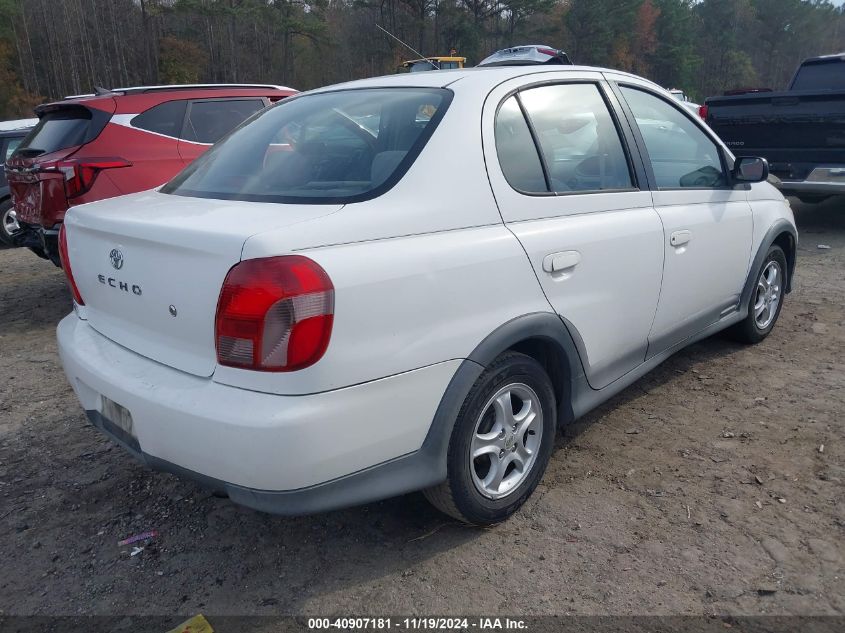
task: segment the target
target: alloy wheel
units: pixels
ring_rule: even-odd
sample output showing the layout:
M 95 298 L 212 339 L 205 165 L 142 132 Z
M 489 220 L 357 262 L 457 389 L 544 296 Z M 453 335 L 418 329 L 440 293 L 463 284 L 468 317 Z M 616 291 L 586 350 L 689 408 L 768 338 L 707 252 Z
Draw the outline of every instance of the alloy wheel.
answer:
M 782 273 L 780 265 L 775 261 L 769 261 L 762 271 L 758 280 L 753 310 L 756 325 L 761 330 L 765 330 L 773 321 L 776 315 L 781 298 L 781 285 Z
M 491 499 L 500 499 L 514 491 L 528 476 L 537 458 L 543 433 L 543 413 L 539 398 L 532 388 L 522 383 L 512 383 L 501 388 L 489 399 L 476 423 L 470 447 L 470 469 L 475 486 L 482 495 Z

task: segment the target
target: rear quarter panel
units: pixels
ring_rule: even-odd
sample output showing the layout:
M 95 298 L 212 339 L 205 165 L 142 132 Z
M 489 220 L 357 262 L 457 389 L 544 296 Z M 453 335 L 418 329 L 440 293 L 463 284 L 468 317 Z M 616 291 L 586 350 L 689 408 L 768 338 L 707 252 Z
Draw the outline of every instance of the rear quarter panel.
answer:
M 96 140 L 81 149 L 75 157 L 82 158 L 118 157 L 129 161 L 132 166 L 108 170 L 101 172 L 90 192 L 84 196 L 84 202 L 90 202 L 118 195 L 138 192 L 156 187 L 166 182 L 185 166 L 177 150 L 177 139 L 136 129 L 128 126 L 110 122 Z M 110 191 L 100 183 L 100 179 L 109 181 L 114 186 L 114 191 Z
M 502 324 L 522 314 L 550 310 L 520 243 L 502 224 L 326 247 L 300 251 L 325 268 L 335 287 L 335 319 L 330 343 L 324 357 L 311 367 L 296 372 L 269 374 L 218 366 L 213 377 L 218 382 L 271 393 L 300 394 L 325 391 L 382 378 L 448 360 L 466 358 L 485 337 Z

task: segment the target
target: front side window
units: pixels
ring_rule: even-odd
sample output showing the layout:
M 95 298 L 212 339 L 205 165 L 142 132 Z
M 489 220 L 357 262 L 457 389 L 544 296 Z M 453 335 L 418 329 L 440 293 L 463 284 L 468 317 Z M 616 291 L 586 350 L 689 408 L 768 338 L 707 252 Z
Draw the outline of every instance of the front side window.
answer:
M 726 186 L 727 180 L 722 165 L 718 147 L 697 125 L 677 109 L 661 99 L 644 91 L 622 86 L 621 90 L 634 116 L 645 143 L 658 188 L 664 189 L 683 188 L 714 188 Z
M 211 101 L 194 101 L 190 106 L 184 132 L 182 138 L 195 142 L 209 144 L 215 143 L 254 113 L 265 107 L 265 103 L 259 99 L 243 100 L 227 99 Z
M 294 97 L 270 108 L 226 138 L 188 167 L 161 190 L 166 193 L 197 197 L 274 202 L 347 203 L 371 198 L 387 190 L 407 171 L 442 117 L 451 98 L 451 92 L 443 89 L 394 88 L 347 90 Z

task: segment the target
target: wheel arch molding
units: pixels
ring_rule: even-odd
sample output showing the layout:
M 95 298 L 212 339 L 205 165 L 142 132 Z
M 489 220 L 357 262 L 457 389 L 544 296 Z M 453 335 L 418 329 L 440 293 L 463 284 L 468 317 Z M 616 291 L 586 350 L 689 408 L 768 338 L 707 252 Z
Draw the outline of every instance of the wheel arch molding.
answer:
M 460 369 L 447 388 L 441 406 L 448 400 L 456 401 L 457 405 L 448 418 L 453 422 L 462 403 L 480 373 L 502 354 L 508 351 L 520 352 L 537 360 L 545 368 L 554 387 L 558 410 L 558 423 L 561 427 L 573 421 L 572 396 L 575 382 L 584 375 L 583 364 L 574 340 L 565 323 L 557 314 L 549 312 L 536 312 L 517 317 L 503 324 L 486 336 L 466 358 L 464 365 L 471 364 L 479 369 L 471 381 L 459 380 Z
M 756 283 L 756 274 L 769 250 L 774 245 L 780 246 L 784 252 L 787 262 L 787 267 L 784 292 L 789 293 L 792 289 L 792 280 L 796 263 L 798 238 L 797 231 L 791 223 L 784 219 L 780 219 L 771 226 L 764 236 L 751 264 L 741 295 L 740 306 L 747 306 Z

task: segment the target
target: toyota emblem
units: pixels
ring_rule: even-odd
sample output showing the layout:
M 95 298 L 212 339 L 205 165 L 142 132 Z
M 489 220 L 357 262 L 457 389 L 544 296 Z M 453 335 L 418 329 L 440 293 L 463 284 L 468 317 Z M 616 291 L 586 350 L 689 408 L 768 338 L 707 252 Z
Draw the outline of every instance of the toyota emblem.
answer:
M 109 255 L 111 263 L 114 269 L 118 270 L 122 268 L 124 261 L 122 252 L 117 248 L 111 250 Z

